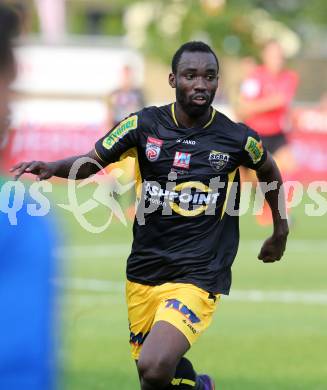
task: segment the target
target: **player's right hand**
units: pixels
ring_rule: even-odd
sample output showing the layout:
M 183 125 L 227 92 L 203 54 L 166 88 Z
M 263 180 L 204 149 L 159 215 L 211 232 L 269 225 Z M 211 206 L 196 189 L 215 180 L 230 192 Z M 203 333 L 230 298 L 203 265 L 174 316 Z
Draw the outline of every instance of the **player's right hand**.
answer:
M 51 178 L 54 174 L 54 170 L 52 164 L 40 161 L 33 161 L 29 162 L 22 162 L 17 164 L 10 169 L 10 172 L 14 172 L 15 173 L 14 177 L 16 181 L 17 180 L 25 173 L 31 173 L 37 176 L 36 180 L 45 180 Z
M 288 227 L 282 234 L 274 235 L 274 234 L 265 241 L 257 258 L 265 263 L 271 263 L 280 260 L 285 252 L 288 233 Z

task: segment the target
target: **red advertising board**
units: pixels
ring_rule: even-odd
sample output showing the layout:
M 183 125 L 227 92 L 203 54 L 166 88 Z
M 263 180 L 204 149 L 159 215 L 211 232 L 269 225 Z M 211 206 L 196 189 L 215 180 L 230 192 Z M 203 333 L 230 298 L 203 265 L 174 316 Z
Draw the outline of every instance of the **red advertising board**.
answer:
M 51 161 L 67 157 L 86 153 L 92 149 L 96 140 L 100 138 L 103 134 L 103 127 L 97 126 L 72 126 L 60 124 L 56 125 L 28 125 L 17 129 L 13 129 L 9 132 L 9 136 L 6 147 L 4 151 L 3 167 L 5 171 L 18 162 L 23 161 L 39 160 L 44 161 Z
M 105 104 L 99 101 L 43 100 L 32 100 L 20 101 L 14 104 L 12 108 L 13 116 L 13 128 L 9 131 L 8 138 L 3 154 L 3 168 L 8 174 L 8 169 L 18 162 L 36 160 L 51 161 L 71 156 L 84 154 L 91 150 L 94 146 L 95 141 L 103 136 L 107 130 L 105 126 L 106 110 Z

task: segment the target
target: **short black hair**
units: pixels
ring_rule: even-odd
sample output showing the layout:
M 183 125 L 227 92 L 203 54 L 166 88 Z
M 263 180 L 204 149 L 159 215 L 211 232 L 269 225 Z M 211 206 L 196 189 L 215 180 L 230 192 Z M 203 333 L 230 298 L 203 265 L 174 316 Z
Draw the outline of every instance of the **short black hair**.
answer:
M 12 65 L 13 61 L 12 45 L 12 41 L 19 33 L 19 27 L 20 23 L 18 14 L 14 10 L 14 9 L 6 5 L 0 4 L 0 70 L 7 67 Z
M 217 63 L 217 67 L 219 72 L 219 62 L 217 57 L 215 53 L 211 48 L 210 46 L 203 42 L 199 41 L 192 41 L 184 43 L 178 50 L 177 50 L 172 59 L 171 67 L 174 74 L 176 74 L 178 65 L 181 57 L 184 52 L 201 52 L 210 53 L 214 56 Z

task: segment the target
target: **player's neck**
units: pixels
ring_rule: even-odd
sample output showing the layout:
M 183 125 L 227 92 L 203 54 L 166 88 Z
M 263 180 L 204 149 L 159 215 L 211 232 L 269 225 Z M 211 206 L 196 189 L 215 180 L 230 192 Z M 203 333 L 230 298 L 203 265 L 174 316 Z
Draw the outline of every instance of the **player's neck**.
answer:
M 178 102 L 176 102 L 175 107 L 175 111 L 176 119 L 179 125 L 186 128 L 199 127 L 203 127 L 210 119 L 212 107 L 209 107 L 204 114 L 197 116 L 191 116 L 186 113 Z

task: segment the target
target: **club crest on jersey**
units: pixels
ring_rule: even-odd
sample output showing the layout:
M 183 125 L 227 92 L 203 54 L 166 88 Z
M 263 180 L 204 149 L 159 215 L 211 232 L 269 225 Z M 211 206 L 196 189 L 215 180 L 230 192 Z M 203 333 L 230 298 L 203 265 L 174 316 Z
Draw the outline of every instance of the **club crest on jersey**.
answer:
M 189 168 L 191 156 L 191 153 L 182 152 L 176 151 L 174 159 L 173 166 L 187 169 Z
M 229 155 L 230 154 L 212 150 L 209 155 L 209 161 L 211 166 L 214 170 L 219 171 L 223 169 L 227 164 L 229 160 Z
M 162 140 L 151 137 L 148 137 L 147 139 L 146 148 L 145 152 L 148 160 L 152 162 L 157 160 L 159 157 L 161 151 L 161 147 L 163 143 L 163 141 Z

